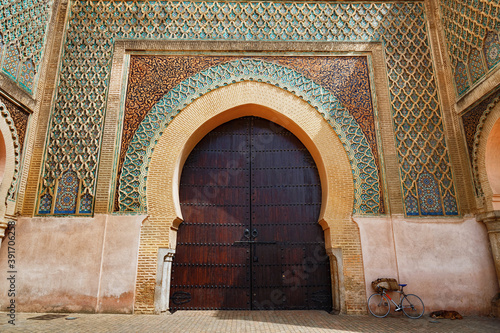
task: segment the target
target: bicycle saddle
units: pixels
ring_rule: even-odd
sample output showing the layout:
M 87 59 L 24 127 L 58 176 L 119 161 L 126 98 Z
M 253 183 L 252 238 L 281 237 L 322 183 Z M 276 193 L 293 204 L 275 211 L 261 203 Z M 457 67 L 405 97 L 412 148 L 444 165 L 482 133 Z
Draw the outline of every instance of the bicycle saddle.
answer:
M 402 287 L 408 286 L 407 285 L 407 284 L 397 284 Z

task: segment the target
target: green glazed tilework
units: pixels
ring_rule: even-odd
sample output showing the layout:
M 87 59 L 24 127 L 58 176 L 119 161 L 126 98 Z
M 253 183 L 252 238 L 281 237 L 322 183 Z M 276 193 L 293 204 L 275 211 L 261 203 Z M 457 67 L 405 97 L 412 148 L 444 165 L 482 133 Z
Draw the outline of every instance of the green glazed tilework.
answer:
M 53 198 L 56 181 L 69 169 L 74 170 L 80 182 L 80 198 L 86 197 L 86 212 L 92 211 L 92 199 L 94 192 L 112 55 L 113 43 L 116 38 L 170 40 L 300 41 L 383 42 L 387 64 L 388 78 L 404 202 L 407 215 L 436 215 L 436 206 L 442 206 L 442 215 L 458 215 L 458 210 L 450 163 L 445 141 L 443 125 L 426 25 L 423 2 L 354 3 L 326 2 L 227 2 L 199 1 L 143 2 L 75 1 L 72 5 L 63 53 L 57 93 L 51 120 L 42 182 L 39 194 L 41 204 Z M 427 182 L 420 176 L 428 173 L 432 174 L 436 188 L 429 192 Z M 425 202 L 433 196 L 427 193 L 439 193 L 439 202 Z M 40 205 L 38 214 L 46 213 Z
M 379 210 L 379 182 L 378 169 L 368 142 L 359 125 L 333 94 L 296 71 L 277 64 L 251 59 L 243 59 L 234 61 L 221 65 L 212 67 L 187 79 L 166 94 L 149 112 L 141 123 L 132 140 L 127 152 L 120 181 L 119 197 L 120 211 L 146 212 L 146 188 L 147 172 L 151 156 L 154 148 L 165 128 L 177 113 L 197 98 L 219 87 L 242 81 L 256 81 L 265 82 L 293 92 L 317 109 L 335 130 L 346 150 L 352 167 L 355 190 L 354 213 L 365 214 L 377 214 Z
M 50 16 L 50 9 L 52 5 L 52 1 L 48 0 L 12 0 L 10 1 L 2 1 L 0 5 L 0 60 L 2 72 L 15 81 L 18 85 L 32 95 L 34 90 L 45 43 L 45 38 Z
M 440 0 L 441 12 L 446 41 L 454 75 L 457 95 L 463 95 L 490 70 L 500 62 L 500 45 L 499 41 L 500 27 L 500 2 L 496 0 Z M 479 55 L 479 49 L 484 56 Z

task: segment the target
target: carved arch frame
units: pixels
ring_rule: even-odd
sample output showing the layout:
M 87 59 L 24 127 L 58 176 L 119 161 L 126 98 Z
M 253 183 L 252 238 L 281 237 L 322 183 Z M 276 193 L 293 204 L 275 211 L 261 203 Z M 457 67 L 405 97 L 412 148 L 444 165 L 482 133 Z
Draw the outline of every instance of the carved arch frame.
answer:
M 183 220 L 179 199 L 179 184 L 181 172 L 185 161 L 194 147 L 206 134 L 219 125 L 239 117 L 248 116 L 258 116 L 274 122 L 288 129 L 301 140 L 313 157 L 317 165 L 322 185 L 322 203 L 319 222 L 325 233 L 325 246 L 334 263 L 342 262 L 342 258 L 335 258 L 341 254 L 342 245 L 335 237 L 342 225 L 353 223 L 351 217 L 353 208 L 354 190 L 351 166 L 344 148 L 336 133 L 320 114 L 308 103 L 291 93 L 272 85 L 253 81 L 245 81 L 226 86 L 207 93 L 181 111 L 168 126 L 158 142 L 153 153 L 148 174 L 147 187 L 149 222 L 168 228 L 169 238 L 168 248 L 175 249 L 177 228 Z M 344 300 L 343 291 L 343 269 L 333 269 L 340 275 L 332 278 L 338 285 L 332 287 L 335 298 L 334 304 L 338 304 L 339 311 L 343 311 L 344 307 L 339 300 Z
M 367 54 L 371 60 L 372 83 L 377 92 L 372 95 L 377 111 L 378 123 L 392 128 L 393 123 L 383 47 L 382 43 L 344 42 L 316 42 L 312 43 L 292 42 L 267 42 L 201 41 L 166 41 L 117 40 L 115 44 L 110 81 L 101 159 L 96 191 L 95 213 L 109 213 L 113 211 L 113 206 L 117 179 L 115 162 L 119 152 L 122 112 L 127 85 L 129 59 L 131 54 L 150 54 L 202 52 L 206 50 L 214 54 L 233 52 L 243 53 L 276 52 L 287 55 L 308 54 Z M 148 170 L 147 204 L 149 217 L 143 223 L 140 239 L 139 258 L 136 286 L 135 310 L 141 312 L 145 309 L 160 312 L 168 308 L 168 291 L 161 281 L 168 281 L 170 257 L 175 251 L 175 223 L 179 224 L 181 220 L 172 205 L 162 206 L 160 202 L 153 203 L 152 191 L 162 191 L 159 195 L 164 195 L 164 189 L 151 187 L 151 182 L 159 171 L 154 167 Z M 356 223 L 352 221 L 353 209 L 352 192 L 339 193 L 337 201 L 329 203 L 341 213 L 333 220 L 324 219 L 331 228 L 326 230 L 326 247 L 330 258 L 332 275 L 338 272 L 338 276 L 332 276 L 332 293 L 337 296 L 334 300 L 334 309 L 344 313 L 366 313 L 366 295 L 359 229 Z M 383 174 L 399 174 L 399 168 L 393 131 L 380 131 L 379 140 Z M 393 182 L 382 180 L 386 191 L 387 213 L 404 213 L 401 189 L 399 181 Z M 322 128 L 328 130 L 331 136 L 335 137 L 332 127 L 322 118 Z M 153 152 L 154 163 L 165 151 L 161 153 L 158 145 Z M 353 182 L 352 170 L 342 181 Z M 239 82 L 240 87 L 244 84 L 260 84 L 268 88 L 272 88 L 264 83 Z M 183 108 L 178 116 L 193 106 L 188 105 Z M 312 107 L 303 100 L 295 96 L 306 107 Z M 318 111 L 314 110 L 314 117 L 322 117 Z M 122 212 L 114 214 L 137 214 L 137 212 Z M 161 140 L 163 145 L 167 143 L 163 134 Z M 177 137 L 173 137 L 172 144 L 177 144 Z M 204 98 L 197 100 L 197 103 L 209 100 Z M 347 155 L 344 149 L 342 159 Z M 211 93 L 220 93 L 220 89 Z M 186 124 L 190 128 L 194 124 Z M 172 167 L 164 164 L 164 168 Z M 150 294 L 154 288 L 154 295 Z
M 0 186 L 0 241 L 5 235 L 5 230 L 7 227 L 9 219 L 10 221 L 15 213 L 17 192 L 16 190 L 17 180 L 19 172 L 20 160 L 20 148 L 16 128 L 8 110 L 4 103 L 0 101 L 0 135 L 2 136 L 5 148 L 5 160 L 2 162 L 6 164 Z
M 379 206 L 380 180 L 373 153 L 362 130 L 353 116 L 342 107 L 335 95 L 301 74 L 282 66 L 263 61 L 246 59 L 248 60 L 236 60 L 223 65 L 212 67 L 187 79 L 166 94 L 153 107 L 142 121 L 127 151 L 122 169 L 118 194 L 118 200 L 120 204 L 120 211 L 147 211 L 147 176 L 149 169 L 150 157 L 164 129 L 168 124 L 180 111 L 197 98 L 219 87 L 243 81 L 251 81 L 264 82 L 292 92 L 297 96 L 305 100 L 319 112 L 334 129 L 343 144 L 351 164 L 353 180 L 355 184 L 354 207 L 353 212 L 361 214 L 378 212 Z
M 481 119 L 482 126 L 482 130 L 476 134 L 476 142 L 474 150 L 473 172 L 480 185 L 484 195 L 486 211 L 496 210 L 500 210 L 500 171 L 497 164 L 496 169 L 491 163 L 499 159 L 499 156 L 495 159 L 492 155 L 492 150 L 496 144 L 500 144 L 500 98 L 496 98 L 489 106 L 488 114 L 483 115 L 484 119 Z M 499 148 L 497 147 L 497 154 L 500 154 Z M 497 181 L 493 181 L 493 177 L 496 177 Z

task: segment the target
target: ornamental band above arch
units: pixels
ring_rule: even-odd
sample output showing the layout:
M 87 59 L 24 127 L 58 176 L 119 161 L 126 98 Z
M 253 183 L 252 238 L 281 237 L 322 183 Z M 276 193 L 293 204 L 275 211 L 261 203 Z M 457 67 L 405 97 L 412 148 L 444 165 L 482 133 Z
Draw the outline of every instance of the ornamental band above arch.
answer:
M 119 199 L 120 211 L 146 212 L 146 183 L 148 167 L 153 150 L 161 135 L 172 119 L 183 109 L 197 98 L 219 87 L 242 81 L 255 81 L 267 83 L 288 91 L 303 99 L 316 109 L 325 119 L 337 134 L 344 147 L 351 164 L 355 188 L 354 201 L 354 213 L 361 214 L 376 214 L 379 209 L 379 177 L 373 154 L 365 136 L 354 118 L 345 109 L 331 92 L 294 70 L 274 63 L 252 59 L 240 59 L 209 68 L 185 80 L 167 93 L 160 101 L 156 103 L 141 123 L 128 148 L 120 178 L 119 193 Z

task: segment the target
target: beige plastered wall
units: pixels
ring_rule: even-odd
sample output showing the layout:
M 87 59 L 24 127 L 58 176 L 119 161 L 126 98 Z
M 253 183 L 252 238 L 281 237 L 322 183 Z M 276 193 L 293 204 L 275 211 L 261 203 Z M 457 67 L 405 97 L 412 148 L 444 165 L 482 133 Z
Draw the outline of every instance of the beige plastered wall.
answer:
M 408 218 L 401 216 L 393 216 L 385 218 L 354 218 L 360 228 L 367 295 L 373 293 L 370 282 L 380 277 L 395 277 L 401 283 L 406 283 L 405 292 L 417 294 L 423 301 L 427 312 L 442 310 L 455 310 L 464 315 L 489 315 L 491 310 L 491 300 L 498 291 L 495 268 L 491 252 L 485 225 L 476 221 L 472 216 L 465 218 L 446 218 L 442 219 Z
M 15 251 L 16 262 L 15 287 L 16 310 L 23 312 L 47 312 L 132 313 L 133 309 L 140 227 L 145 215 L 126 216 L 97 215 L 92 218 L 67 217 L 63 218 L 28 218 L 22 217 L 18 219 L 15 230 L 16 234 Z M 10 275 L 7 260 L 7 246 L 1 246 L 0 251 L 0 282 L 7 283 Z M 0 309 L 5 310 L 11 299 L 6 292 L 0 295 Z

